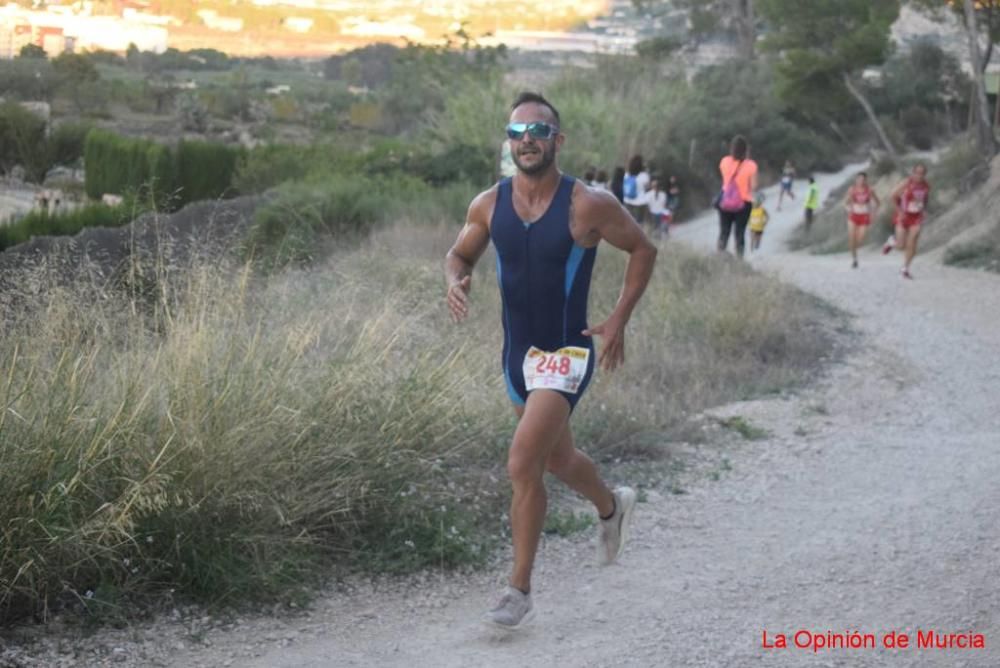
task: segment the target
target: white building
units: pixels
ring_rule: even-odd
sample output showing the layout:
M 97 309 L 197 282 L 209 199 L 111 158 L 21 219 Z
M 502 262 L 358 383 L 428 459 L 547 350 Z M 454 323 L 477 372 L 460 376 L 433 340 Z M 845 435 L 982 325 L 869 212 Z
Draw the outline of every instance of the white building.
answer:
M 284 19 L 283 24 L 286 29 L 299 33 L 306 33 L 310 31 L 314 24 L 314 19 L 305 17 L 300 17 L 292 16 Z
M 205 26 L 211 29 L 227 32 L 241 32 L 244 26 L 244 20 L 241 18 L 220 16 L 216 10 L 203 9 L 196 12 L 196 15 L 201 19 Z
M 413 41 L 422 40 L 425 36 L 425 31 L 420 27 L 408 22 L 396 21 L 388 21 L 382 22 L 370 21 L 362 17 L 351 17 L 341 22 L 341 33 L 344 35 L 361 37 L 404 38 Z

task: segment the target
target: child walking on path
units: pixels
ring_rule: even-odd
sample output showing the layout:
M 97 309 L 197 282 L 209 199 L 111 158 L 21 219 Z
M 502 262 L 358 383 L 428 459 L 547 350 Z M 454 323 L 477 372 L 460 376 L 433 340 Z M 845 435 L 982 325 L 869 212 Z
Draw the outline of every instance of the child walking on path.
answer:
M 751 252 L 759 250 L 764 230 L 769 220 L 769 214 L 762 204 L 764 200 L 763 195 L 757 194 L 753 208 L 751 211 L 749 222 L 749 227 L 751 234 Z
M 819 189 L 814 177 L 810 176 L 805 205 L 805 222 L 807 231 L 811 227 L 815 214 L 820 205 Z

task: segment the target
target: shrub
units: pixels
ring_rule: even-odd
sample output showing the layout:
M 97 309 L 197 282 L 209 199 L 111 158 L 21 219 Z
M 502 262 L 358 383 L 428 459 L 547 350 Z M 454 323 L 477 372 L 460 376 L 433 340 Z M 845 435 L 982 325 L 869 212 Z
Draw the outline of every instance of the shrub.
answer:
M 92 204 L 66 212 L 51 213 L 35 210 L 14 222 L 0 226 L 0 250 L 4 250 L 13 246 L 28 241 L 35 236 L 66 236 L 75 234 L 84 228 L 93 227 L 118 227 L 131 221 L 136 212 L 133 207 L 124 205 L 112 207 L 102 204 Z
M 183 140 L 176 147 L 176 158 L 177 180 L 182 201 L 187 202 L 218 198 L 229 195 L 240 156 L 243 152 L 239 149 L 216 143 Z
M 318 155 L 323 152 L 314 145 L 304 146 L 285 144 L 266 144 L 244 152 L 239 159 L 233 181 L 233 187 L 242 194 L 259 193 L 285 182 L 303 179 L 309 173 L 322 167 Z
M 89 123 L 75 123 L 71 122 L 58 124 L 53 128 L 48 142 L 50 147 L 52 163 L 59 165 L 74 165 L 84 156 L 86 137 L 92 127 Z
M 937 120 L 932 113 L 921 107 L 911 106 L 901 112 L 899 122 L 902 133 L 908 143 L 919 150 L 929 150 L 933 147 L 934 139 L 941 135 L 937 126 Z
M 48 158 L 45 121 L 16 102 L 0 103 L 0 170 L 6 172 L 16 165 L 20 165 L 25 168 L 27 180 L 35 182 L 41 182 L 51 163 Z
M 136 194 L 144 198 L 151 196 L 156 205 L 171 210 L 189 202 L 216 198 L 233 194 L 231 187 L 241 151 L 221 144 L 202 142 L 181 141 L 175 149 L 146 140 L 124 137 L 108 131 L 95 129 L 88 133 L 85 145 L 85 185 L 88 196 L 96 200 L 106 193 L 125 195 Z
M 136 157 L 145 153 L 153 143 L 143 140 L 126 138 L 106 130 L 94 129 L 87 134 L 84 148 L 85 170 L 85 189 L 90 198 L 99 200 L 104 193 L 119 194 L 137 190 L 149 178 L 144 159 L 141 163 Z
M 379 221 L 384 205 L 384 186 L 362 177 L 334 177 L 325 182 L 289 183 L 278 189 L 274 200 L 261 208 L 255 215 L 255 221 L 245 242 L 245 251 L 248 257 L 255 257 L 267 268 L 281 267 L 290 263 L 299 264 L 310 262 L 322 255 L 331 237 L 345 243 L 356 239 L 362 234 L 369 231 Z

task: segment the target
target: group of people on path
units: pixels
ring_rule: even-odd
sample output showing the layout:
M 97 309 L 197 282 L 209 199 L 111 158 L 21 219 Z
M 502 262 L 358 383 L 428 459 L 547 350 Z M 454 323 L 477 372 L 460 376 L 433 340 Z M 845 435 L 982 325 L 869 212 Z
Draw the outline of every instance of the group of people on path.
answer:
M 718 166 L 723 186 L 715 202 L 719 215 L 718 251 L 726 251 L 732 235 L 737 256 L 744 257 L 746 227 L 751 229 L 751 251 L 759 249 L 764 229 L 770 217 L 763 205 L 763 196 L 758 190 L 758 165 L 750 156 L 750 145 L 744 137 L 737 135 L 731 142 L 729 154 L 722 158 Z M 910 268 L 917 249 L 917 243 L 929 200 L 930 186 L 926 179 L 927 166 L 918 162 L 907 178 L 894 189 L 891 197 L 895 207 L 893 218 L 894 231 L 882 248 L 883 255 L 895 249 L 905 252 L 901 275 L 908 280 L 913 278 Z M 854 269 L 859 267 L 857 252 L 881 203 L 868 181 L 866 172 L 860 172 L 845 196 L 844 204 L 847 214 L 848 243 Z M 804 219 L 806 230 L 810 229 L 821 203 L 818 186 L 814 177 L 810 176 L 804 207 Z M 780 212 L 784 197 L 795 199 L 793 188 L 795 169 L 789 160 L 782 170 L 777 208 Z
M 637 154 L 630 159 L 627 168 L 618 165 L 613 171 L 611 181 L 607 180 L 607 172 L 591 166 L 584 173 L 583 182 L 590 187 L 610 191 L 622 203 L 637 222 L 659 237 L 668 235 L 680 205 L 681 188 L 677 177 L 672 175 L 665 179 L 657 174 L 651 174 L 642 156 Z
M 607 189 L 596 169 L 589 184 L 561 173 L 556 160 L 565 140 L 557 108 L 540 94 L 525 92 L 514 100 L 505 130 L 514 172 L 475 197 L 469 206 L 465 223 L 445 259 L 446 303 L 453 321 L 458 325 L 470 315 L 473 268 L 491 243 L 495 248 L 497 280 L 502 302 L 503 345 L 500 358 L 507 394 L 518 421 L 507 454 L 507 470 L 512 489 L 510 519 L 513 542 L 513 565 L 508 583 L 497 604 L 485 614 L 485 622 L 507 631 L 518 630 L 534 616 L 531 576 L 547 509 L 546 471 L 592 502 L 598 516 L 597 561 L 605 565 L 615 562 L 625 549 L 638 494 L 628 485 L 612 489 L 601 477 L 593 461 L 576 447 L 569 421 L 597 368 L 610 373 L 624 363 L 626 327 L 652 275 L 657 249 L 639 222 L 650 209 L 645 192 L 663 192 L 649 176 L 639 155 L 631 161 L 618 194 L 614 180 Z M 749 220 L 755 248 L 768 218 L 757 196 L 757 168 L 744 137 L 734 138 L 730 153 L 719 163 L 724 185 L 717 201 L 720 223 L 719 250 L 735 235 L 737 251 L 742 255 L 744 232 Z M 596 324 L 590 324 L 586 310 L 597 245 L 603 240 L 628 255 L 622 289 L 613 310 Z M 895 235 L 885 247 L 906 249 L 909 267 L 929 193 L 924 166 L 916 167 L 913 176 L 893 192 L 900 211 Z M 861 174 L 847 196 L 852 237 L 860 240 L 878 201 Z M 806 200 L 818 199 L 818 190 L 812 189 Z M 601 350 L 595 349 L 594 337 L 601 338 Z

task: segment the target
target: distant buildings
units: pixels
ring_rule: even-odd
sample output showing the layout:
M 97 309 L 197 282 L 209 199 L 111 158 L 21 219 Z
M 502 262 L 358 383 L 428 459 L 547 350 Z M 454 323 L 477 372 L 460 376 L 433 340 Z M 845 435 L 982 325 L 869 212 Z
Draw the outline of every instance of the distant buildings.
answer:
M 39 11 L 25 10 L 11 3 L 0 9 L 0 58 L 14 58 L 26 44 L 35 44 L 44 49 L 50 57 L 78 49 L 119 51 L 124 52 L 132 42 L 141 50 L 161 53 L 167 49 L 167 29 L 159 25 L 150 25 L 146 18 L 136 20 L 137 14 L 129 14 L 125 17 L 105 16 L 95 16 L 64 11 L 65 7 L 60 7 L 60 11 Z M 170 17 L 163 17 L 165 22 L 169 22 Z
M 349 36 L 371 38 L 390 38 L 394 39 L 403 38 L 413 41 L 423 40 L 426 34 L 424 29 L 414 24 L 411 17 L 400 17 L 396 20 L 378 22 L 369 20 L 365 17 L 350 17 L 341 22 L 341 34 Z
M 8 22 L 0 16 L 0 58 L 9 59 L 18 55 L 23 47 L 29 44 L 37 43 L 34 34 L 31 24 L 12 21 Z
M 244 22 L 243 18 L 220 16 L 216 10 L 204 9 L 196 11 L 196 15 L 201 19 L 205 26 L 211 29 L 227 32 L 239 32 L 243 30 Z
M 314 19 L 305 17 L 292 16 L 284 19 L 283 24 L 286 29 L 299 33 L 306 33 L 310 31 L 314 24 Z

